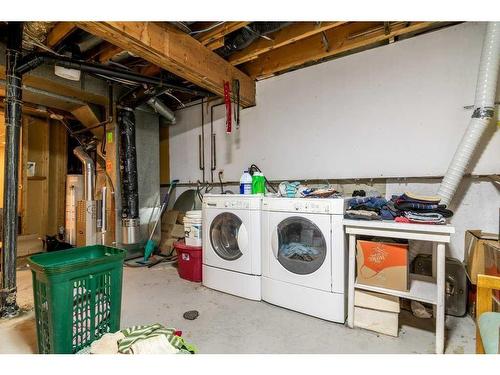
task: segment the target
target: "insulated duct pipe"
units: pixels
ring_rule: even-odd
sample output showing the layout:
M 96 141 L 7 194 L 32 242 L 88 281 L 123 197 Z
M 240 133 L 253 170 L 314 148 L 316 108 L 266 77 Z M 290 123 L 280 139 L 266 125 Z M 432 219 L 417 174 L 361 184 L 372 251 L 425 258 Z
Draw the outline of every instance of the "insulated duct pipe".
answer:
M 106 77 L 117 78 L 134 82 L 140 84 L 147 84 L 154 85 L 158 87 L 167 88 L 180 92 L 184 92 L 193 95 L 207 97 L 213 94 L 203 90 L 195 90 L 172 84 L 166 82 L 160 78 L 142 75 L 129 70 L 112 67 L 104 65 L 77 60 L 63 56 L 58 56 L 46 53 L 34 53 L 23 59 L 16 70 L 21 75 L 28 72 L 45 63 L 49 63 L 69 69 L 73 69 Z
M 122 240 L 124 244 L 134 244 L 139 242 L 139 227 L 140 223 L 139 212 L 138 188 L 137 158 L 135 136 L 135 116 L 132 108 L 125 107 L 121 107 L 118 113 L 118 123 L 120 135 L 120 145 L 119 150 L 121 167 L 120 172 L 122 191 Z
M 3 227 L 2 276 L 0 292 L 0 316 L 13 317 L 17 315 L 19 310 L 16 300 L 17 288 L 16 277 L 18 211 L 18 181 L 20 138 L 22 107 L 22 75 L 15 70 L 20 63 L 23 33 L 23 22 L 8 22 L 7 27 L 6 72 L 5 126 L 4 177 L 3 210 Z
M 147 101 L 147 104 L 151 106 L 157 113 L 163 117 L 171 124 L 175 124 L 176 122 L 175 115 L 171 109 L 167 107 L 165 103 L 162 102 L 162 101 L 155 97 L 153 97 Z
M 470 123 L 457 149 L 440 186 L 438 193 L 443 204 L 449 205 L 456 191 L 468 165 L 479 143 L 481 137 L 494 115 L 494 106 L 499 67 L 500 41 L 500 22 L 489 22 L 486 28 L 486 32 L 483 44 L 475 95 L 474 110 Z
M 91 157 L 85 152 L 81 146 L 77 146 L 73 151 L 74 155 L 82 162 L 84 171 L 83 176 L 84 174 L 84 200 L 88 201 L 92 201 L 94 199 L 95 185 L 95 168 L 94 163 Z

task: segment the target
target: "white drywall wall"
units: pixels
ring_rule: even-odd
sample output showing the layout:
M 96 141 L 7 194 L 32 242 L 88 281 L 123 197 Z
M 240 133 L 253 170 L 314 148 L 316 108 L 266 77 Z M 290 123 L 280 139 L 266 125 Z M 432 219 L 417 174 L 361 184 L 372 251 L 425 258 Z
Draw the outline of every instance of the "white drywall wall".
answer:
M 443 176 L 473 112 L 462 107 L 473 103 L 478 66 L 485 27 L 485 23 L 465 23 L 392 44 L 295 71 L 257 83 L 257 106 L 241 111 L 241 128 L 230 135 L 225 134 L 224 105 L 214 109 L 214 127 L 216 135 L 217 170 L 223 169 L 225 180 L 237 180 L 246 166 L 256 163 L 270 179 Z M 198 137 L 200 133 L 201 109 L 197 106 L 176 112 L 178 124 L 170 128 L 171 175 L 184 181 L 195 181 L 202 178 L 198 166 Z M 472 171 L 476 174 L 500 173 L 500 133 L 493 123 L 484 143 L 486 147 Z M 205 113 L 205 169 L 210 170 L 210 111 Z
M 466 23 L 389 45 L 292 72 L 257 83 L 257 106 L 241 111 L 241 129 L 228 136 L 224 131 L 224 106 L 214 109 L 217 150 L 217 169 L 213 176 L 217 180 L 217 170 L 224 169 L 224 180 L 239 180 L 243 168 L 255 162 L 270 179 L 337 178 L 443 176 L 472 113 L 462 107 L 473 103 L 477 72 L 485 23 Z M 463 238 L 465 229 L 478 229 L 498 233 L 498 204 L 500 197 L 498 186 L 486 179 L 467 178 L 461 185 L 458 199 L 454 204 L 455 215 L 450 222 L 457 227 L 447 254 L 463 261 Z M 202 175 L 198 165 L 198 136 L 201 132 L 201 108 L 197 106 L 175 112 L 178 124 L 170 128 L 170 175 L 184 182 L 201 180 Z M 500 132 L 492 123 L 486 141 L 487 145 L 473 169 L 474 174 L 500 174 Z M 413 179 L 407 183 L 389 179 L 386 186 L 386 197 L 409 191 L 434 195 L 440 186 L 437 179 Z M 205 113 L 205 157 L 206 179 L 210 179 L 210 111 Z M 417 244 L 417 251 L 425 251 L 428 247 Z

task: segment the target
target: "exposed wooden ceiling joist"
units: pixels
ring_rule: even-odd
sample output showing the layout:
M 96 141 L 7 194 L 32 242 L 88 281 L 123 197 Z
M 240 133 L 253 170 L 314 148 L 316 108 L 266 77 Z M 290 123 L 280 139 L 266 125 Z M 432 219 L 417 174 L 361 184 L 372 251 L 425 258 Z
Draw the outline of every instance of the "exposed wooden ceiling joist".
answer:
M 338 21 L 336 22 L 295 22 L 291 25 L 284 28 L 269 36 L 271 40 L 262 38 L 256 41 L 246 48 L 233 54 L 229 57 L 228 61 L 234 65 L 238 65 L 257 58 L 261 55 L 272 50 L 285 46 L 292 43 L 309 37 L 347 23 L 347 22 Z
M 363 22 L 355 22 L 346 24 L 326 31 L 322 34 L 316 35 L 281 48 L 276 49 L 264 54 L 258 58 L 241 66 L 243 71 L 255 78 L 265 78 L 279 72 L 294 68 L 326 58 L 361 48 L 368 47 L 403 34 L 422 31 L 436 25 L 436 22 L 399 22 L 392 25 L 388 34 L 384 28 L 383 23 Z M 325 49 L 325 37 L 329 47 Z
M 253 79 L 234 67 L 225 60 L 199 43 L 196 39 L 168 24 L 160 24 L 152 22 L 77 22 L 77 26 L 92 34 L 105 40 L 185 79 L 218 95 L 223 97 L 223 81 L 240 80 L 241 105 L 246 106 L 255 105 L 255 83 Z
M 49 33 L 47 37 L 46 45 L 50 48 L 52 48 L 56 46 L 68 36 L 77 28 L 74 22 L 58 22 L 54 27 Z
M 227 35 L 243 27 L 247 26 L 251 22 L 224 22 L 224 23 L 206 32 L 198 34 L 196 38 L 199 42 L 206 46 L 218 40 L 222 39 Z
M 122 49 L 112 44 L 108 44 L 99 54 L 97 60 L 101 63 L 106 63 L 110 60 L 116 55 L 122 51 Z

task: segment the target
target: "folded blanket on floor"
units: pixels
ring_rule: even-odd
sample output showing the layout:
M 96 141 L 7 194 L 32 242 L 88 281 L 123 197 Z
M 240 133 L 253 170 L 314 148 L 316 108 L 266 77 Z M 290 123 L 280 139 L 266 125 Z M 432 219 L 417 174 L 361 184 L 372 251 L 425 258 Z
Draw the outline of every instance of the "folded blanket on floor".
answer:
M 182 337 L 175 335 L 176 331 L 174 328 L 167 328 L 159 324 L 151 324 L 153 325 L 139 326 L 133 326 L 121 331 L 125 337 L 118 342 L 118 352 L 125 354 L 134 354 L 133 346 L 139 342 L 157 336 L 164 336 L 173 347 L 178 350 L 178 353 L 189 354 L 193 354 L 197 351 L 195 347 L 186 343 Z

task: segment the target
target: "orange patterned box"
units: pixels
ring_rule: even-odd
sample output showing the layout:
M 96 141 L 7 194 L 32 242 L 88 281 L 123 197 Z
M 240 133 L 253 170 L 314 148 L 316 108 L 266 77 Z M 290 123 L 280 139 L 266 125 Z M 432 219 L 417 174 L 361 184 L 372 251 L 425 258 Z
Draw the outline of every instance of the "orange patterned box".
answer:
M 403 291 L 409 291 L 409 259 L 408 244 L 403 244 L 367 241 L 357 240 L 357 283 L 367 285 Z

